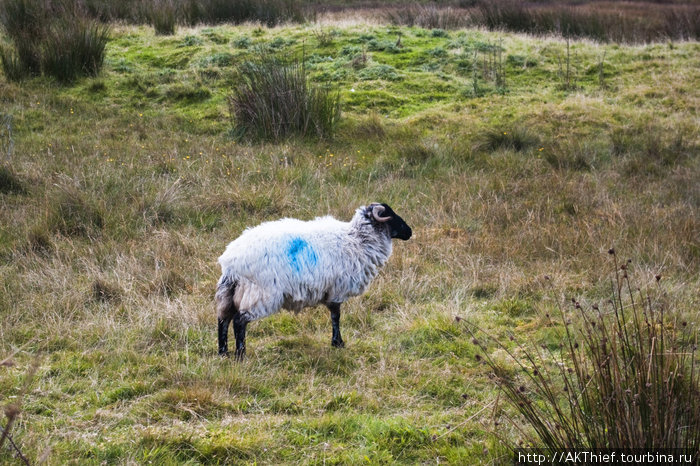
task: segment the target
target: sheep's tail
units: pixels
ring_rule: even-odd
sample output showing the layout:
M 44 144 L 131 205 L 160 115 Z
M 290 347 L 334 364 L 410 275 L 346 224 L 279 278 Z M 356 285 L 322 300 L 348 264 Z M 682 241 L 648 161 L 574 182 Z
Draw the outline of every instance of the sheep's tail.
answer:
M 234 299 L 234 296 L 238 281 L 224 272 L 218 283 L 215 296 L 218 319 L 218 354 L 224 356 L 228 355 L 228 331 L 230 322 L 235 318 L 237 311 Z
M 233 317 L 233 316 L 237 311 L 234 300 L 234 296 L 238 282 L 235 278 L 223 273 L 218 283 L 215 296 L 217 313 L 219 320 L 227 320 Z

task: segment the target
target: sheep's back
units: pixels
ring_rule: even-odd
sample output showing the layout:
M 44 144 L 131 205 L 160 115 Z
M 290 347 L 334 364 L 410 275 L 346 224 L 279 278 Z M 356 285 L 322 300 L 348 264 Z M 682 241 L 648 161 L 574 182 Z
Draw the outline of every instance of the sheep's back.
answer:
M 306 222 L 294 219 L 284 219 L 272 222 L 267 222 L 247 230 L 238 238 L 229 244 L 225 252 L 219 259 L 223 273 L 244 278 L 260 287 L 271 290 L 278 290 L 285 295 L 285 301 L 301 302 L 305 305 L 311 305 L 324 300 L 322 294 L 337 280 L 338 266 L 342 258 L 342 249 L 347 246 L 348 238 L 347 232 L 348 224 L 329 217 L 324 217 Z

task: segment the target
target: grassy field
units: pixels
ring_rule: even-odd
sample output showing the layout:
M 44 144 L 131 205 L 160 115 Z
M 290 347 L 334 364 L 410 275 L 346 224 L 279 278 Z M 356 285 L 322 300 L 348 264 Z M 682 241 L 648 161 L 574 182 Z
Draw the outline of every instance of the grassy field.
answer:
M 663 276 L 657 293 L 669 309 L 697 330 L 700 299 L 700 125 L 700 45 L 696 42 L 619 46 L 471 30 L 451 31 L 343 23 L 263 28 L 254 25 L 182 28 L 172 37 L 155 36 L 149 27 L 113 25 L 102 75 L 62 87 L 41 76 L 15 85 L 0 78 L 0 224 L 0 359 L 10 358 L 0 370 L 0 406 L 22 398 L 22 408 L 11 433 L 28 459 L 52 464 L 287 463 L 319 464 L 396 463 L 506 463 L 511 460 L 497 437 L 517 442 L 520 436 L 508 422 L 493 426 L 498 392 L 465 329 L 465 322 L 480 326 L 512 346 L 509 337 L 556 346 L 560 333 L 543 316 L 571 297 L 586 303 L 605 302 L 610 296 L 611 264 L 606 252 L 611 246 L 628 259 L 635 284 L 644 288 Z M 326 308 L 309 309 L 297 315 L 285 312 L 249 325 L 247 359 L 241 363 L 217 357 L 213 294 L 219 272 L 216 259 L 244 227 L 285 216 L 307 219 L 329 213 L 346 221 L 358 206 L 374 201 L 386 202 L 414 228 L 414 238 L 396 245 L 393 257 L 365 295 L 347 302 L 341 320 L 346 349 L 330 348 L 331 324 Z M 303 57 L 313 83 L 336 85 L 343 99 L 343 119 L 333 140 L 288 140 L 278 143 L 254 143 L 236 138 L 226 101 L 237 81 L 236 65 L 261 51 Z M 39 366 L 25 394 L 22 384 L 33 363 Z M 2 449 L 0 462 L 20 463 L 10 449 Z M 500 349 L 490 356 L 508 361 Z

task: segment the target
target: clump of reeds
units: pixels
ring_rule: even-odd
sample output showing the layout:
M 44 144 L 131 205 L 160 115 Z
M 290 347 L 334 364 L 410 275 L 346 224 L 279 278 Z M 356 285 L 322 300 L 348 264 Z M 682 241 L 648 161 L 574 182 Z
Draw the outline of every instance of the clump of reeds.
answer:
M 30 0 L 8 0 L 0 4 L 0 23 L 12 43 L 12 47 L 3 47 L 0 51 L 0 59 L 5 75 L 8 79 L 17 81 L 29 76 L 45 74 L 63 82 L 69 82 L 80 76 L 94 76 L 99 72 L 103 64 L 109 27 L 88 16 L 78 2 L 56 1 L 37 2 Z
M 266 140 L 278 140 L 292 135 L 307 136 L 313 135 L 322 138 L 328 138 L 333 135 L 341 113 L 340 97 L 338 92 L 325 87 L 311 84 L 302 60 L 294 60 L 289 63 L 285 63 L 274 57 L 266 56 L 257 61 L 245 63 L 239 67 L 240 82 L 233 90 L 229 103 L 235 131 L 238 135 Z
M 272 26 L 288 21 L 300 22 L 304 20 L 304 14 L 300 2 L 296 0 L 182 0 L 184 17 L 190 24 L 203 23 L 217 23 L 228 22 L 239 23 L 247 21 L 257 21 Z
M 101 69 L 104 61 L 108 29 L 103 25 L 93 20 L 66 17 L 56 21 L 48 31 L 42 46 L 42 69 L 44 73 L 63 82 L 70 82 L 81 76 L 96 76 Z
M 481 25 L 493 30 L 503 30 L 539 34 L 556 33 L 568 37 L 583 37 L 605 42 L 617 42 L 636 43 L 657 40 L 689 40 L 700 38 L 700 8 L 696 5 L 678 5 L 647 2 L 628 4 L 611 4 L 591 2 L 583 2 L 576 4 L 541 4 L 511 0 L 500 0 L 496 1 L 480 0 L 471 14 L 471 22 L 476 25 Z
M 263 23 L 270 26 L 289 21 L 302 22 L 306 19 L 302 2 L 298 0 L 122 0 L 118 1 L 100 0 L 77 0 L 91 17 L 107 22 L 112 21 L 126 21 L 132 23 L 148 23 L 158 28 L 157 22 L 164 21 L 167 30 L 179 23 L 194 25 L 200 23 L 208 24 L 229 22 L 238 23 L 249 21 Z
M 443 7 L 432 5 L 413 4 L 395 8 L 386 9 L 383 13 L 384 19 L 391 23 L 396 25 L 417 26 L 424 28 L 435 29 L 455 29 L 468 26 L 470 21 L 470 17 L 467 10 L 461 8 Z
M 476 11 L 473 17 L 474 21 L 490 29 L 505 29 L 520 32 L 526 32 L 534 30 L 534 19 L 524 2 L 513 0 L 503 0 L 494 2 L 482 1 L 478 3 Z
M 178 5 L 175 0 L 154 0 L 148 7 L 147 15 L 151 24 L 154 28 L 155 33 L 158 35 L 173 35 L 175 32 L 177 21 L 180 16 Z
M 20 78 L 27 74 L 39 74 L 41 69 L 40 44 L 40 38 L 42 34 L 42 29 L 41 25 L 47 14 L 42 3 L 29 0 L 9 0 L 0 4 L 0 21 L 3 31 L 13 43 L 14 49 L 3 48 L 2 57 L 2 63 L 5 74 L 8 79 Z
M 700 446 L 700 384 L 697 373 L 697 329 L 665 306 L 650 293 L 635 289 L 629 278 L 630 262 L 618 263 L 615 252 L 611 249 L 615 271 L 612 281 L 612 297 L 605 305 L 584 305 L 573 299 L 568 310 L 559 309 L 562 330 L 560 345 L 536 347 L 519 344 L 513 350 L 478 331 L 470 331 L 483 352 L 477 358 L 491 368 L 495 380 L 516 412 L 526 421 L 528 428 L 511 416 L 514 425 L 522 435 L 527 445 L 553 450 L 603 448 L 643 448 L 647 449 L 680 448 L 695 452 Z M 487 346 L 493 340 L 515 362 L 515 370 L 509 370 L 491 357 Z M 546 318 L 550 326 L 555 325 L 548 313 Z

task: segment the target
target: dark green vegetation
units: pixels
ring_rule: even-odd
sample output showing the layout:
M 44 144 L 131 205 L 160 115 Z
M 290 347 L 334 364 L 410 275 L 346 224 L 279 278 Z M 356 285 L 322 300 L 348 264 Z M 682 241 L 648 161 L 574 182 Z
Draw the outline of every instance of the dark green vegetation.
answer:
M 480 1 L 473 15 L 473 22 L 493 30 L 497 29 L 538 34 L 557 33 L 570 37 L 584 37 L 600 41 L 615 42 L 641 43 L 654 40 L 683 40 L 700 38 L 700 6 L 692 4 L 681 5 L 650 3 L 631 3 L 627 5 L 621 2 L 584 2 L 571 4 L 555 2 L 549 5 L 511 0 L 503 0 L 494 2 Z
M 146 23 L 154 25 L 159 33 L 170 34 L 171 29 L 176 23 L 194 25 L 199 23 L 214 24 L 227 22 L 232 23 L 239 23 L 247 21 L 258 21 L 270 26 L 287 21 L 304 21 L 305 2 L 297 0 L 136 0 L 122 0 L 118 1 L 102 0 L 67 0 L 68 2 L 79 4 L 83 10 L 93 17 L 108 21 L 123 20 L 132 23 Z
M 67 87 L 41 76 L 16 83 L 0 79 L 1 122 L 0 263 L 0 360 L 11 355 L 14 366 L 0 366 L 0 404 L 23 400 L 12 431 L 16 442 L 33 462 L 47 450 L 50 464 L 149 463 L 412 463 L 437 461 L 467 464 L 508 459 L 498 440 L 490 434 L 498 390 L 463 322 L 480 326 L 521 357 L 509 334 L 546 346 L 558 358 L 562 327 L 545 317 L 556 314 L 557 302 L 574 296 L 585 306 L 610 298 L 606 251 L 612 244 L 631 264 L 642 288 L 661 272 L 660 295 L 692 336 L 697 334 L 700 266 L 699 136 L 697 130 L 700 46 L 694 42 L 623 46 L 575 42 L 538 38 L 469 30 L 455 31 L 332 23 L 268 28 L 255 25 L 179 28 L 173 36 L 155 36 L 151 27 L 113 25 L 102 72 Z M 215 259 L 246 226 L 288 215 L 306 219 L 326 213 L 348 220 L 357 206 L 373 201 L 388 202 L 414 229 L 414 238 L 400 245 L 368 293 L 347 303 L 341 319 L 346 349 L 330 348 L 330 319 L 325 308 L 306 310 L 297 316 L 284 312 L 249 326 L 248 360 L 240 364 L 217 358 L 213 293 L 219 271 Z M 333 139 L 286 138 L 274 143 L 254 143 L 236 138 L 228 105 L 242 65 L 261 50 L 287 58 L 304 56 L 311 82 L 339 88 L 344 112 Z M 496 433 L 514 443 L 526 436 L 502 421 Z M 488 355 L 522 377 L 505 352 L 493 347 Z M 22 398 L 23 380 L 36 359 L 40 366 Z M 1 461 L 13 461 L 10 451 L 3 448 Z
M 151 24 L 157 34 L 172 35 L 178 25 L 185 25 L 257 22 L 270 26 L 290 22 L 300 23 L 313 20 L 329 12 L 346 11 L 375 20 L 381 18 L 394 24 L 427 28 L 453 29 L 475 27 L 538 34 L 557 34 L 574 38 L 588 38 L 599 41 L 623 43 L 642 43 L 666 40 L 697 40 L 700 36 L 700 5 L 683 0 L 616 2 L 601 0 L 574 1 L 472 0 L 445 0 L 417 1 L 395 0 L 378 2 L 366 1 L 262 0 L 121 0 L 117 2 L 105 0 L 46 0 L 39 2 L 28 0 L 7 0 L 3 3 L 25 5 L 31 10 L 42 4 L 49 9 L 70 11 L 74 17 L 91 18 L 101 21 L 125 21 L 131 24 Z

